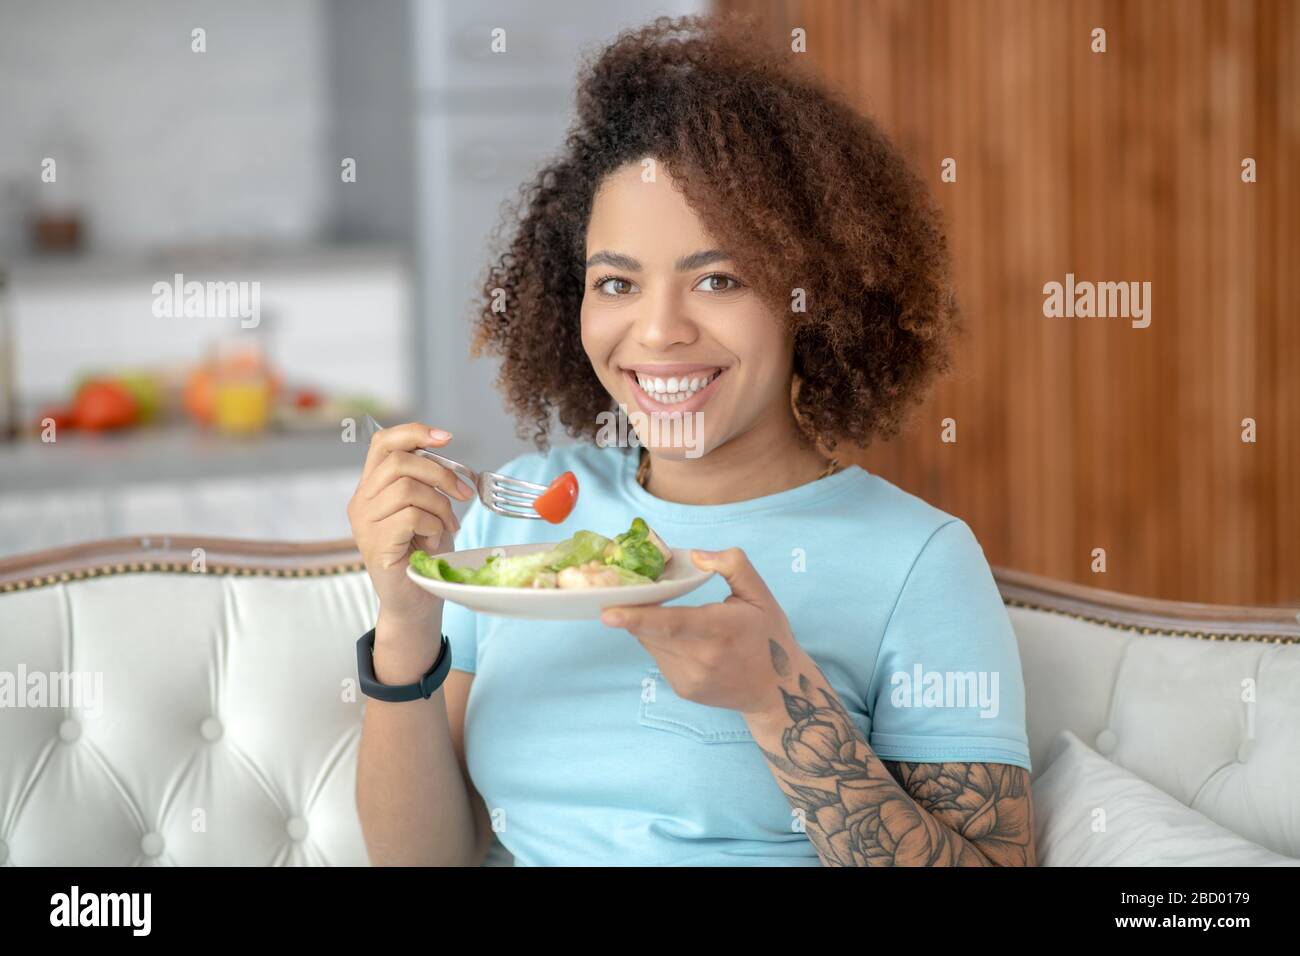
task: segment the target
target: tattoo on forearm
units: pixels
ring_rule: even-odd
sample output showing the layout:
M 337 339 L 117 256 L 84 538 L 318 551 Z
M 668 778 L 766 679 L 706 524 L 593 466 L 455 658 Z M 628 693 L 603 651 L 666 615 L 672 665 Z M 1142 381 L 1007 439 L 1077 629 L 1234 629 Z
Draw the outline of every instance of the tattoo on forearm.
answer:
M 934 865 L 943 866 L 1034 865 L 1032 804 L 1027 770 L 1010 764 L 885 762 L 876 756 L 828 683 L 816 688 L 804 673 L 798 674 L 798 694 L 779 689 L 792 724 L 782 732 L 782 754 L 762 750 L 780 786 L 795 807 L 805 811 L 805 830 L 825 865 Z M 789 655 L 773 641 L 770 651 L 777 675 L 787 678 L 791 671 Z

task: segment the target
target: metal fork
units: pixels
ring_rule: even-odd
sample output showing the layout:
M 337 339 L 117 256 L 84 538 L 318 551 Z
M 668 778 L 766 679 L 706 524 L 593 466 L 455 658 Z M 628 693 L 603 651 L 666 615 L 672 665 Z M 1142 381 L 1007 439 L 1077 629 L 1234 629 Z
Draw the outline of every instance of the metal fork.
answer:
M 464 465 L 425 448 L 416 448 L 414 453 L 427 458 L 450 470 L 476 490 L 480 502 L 490 511 L 509 517 L 541 520 L 541 516 L 531 507 L 538 495 L 547 490 L 546 486 L 491 472 L 476 473 Z M 383 427 L 367 413 L 364 418 L 367 440 Z

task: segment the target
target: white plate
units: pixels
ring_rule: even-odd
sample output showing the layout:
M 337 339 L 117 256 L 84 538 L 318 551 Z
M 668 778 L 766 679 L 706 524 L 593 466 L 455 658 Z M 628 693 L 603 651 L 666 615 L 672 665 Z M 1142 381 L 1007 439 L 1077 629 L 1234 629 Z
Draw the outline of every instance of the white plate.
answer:
M 688 549 L 672 549 L 673 556 L 660 579 L 652 584 L 582 589 L 541 589 L 458 584 L 424 577 L 408 566 L 407 574 L 417 585 L 443 599 L 489 615 L 516 618 L 555 620 L 597 619 L 604 608 L 612 606 L 658 604 L 686 594 L 702 585 L 714 572 L 696 569 Z M 434 559 L 444 558 L 453 568 L 481 567 L 492 554 L 502 557 L 525 554 L 554 547 L 555 543 L 485 548 L 434 555 Z

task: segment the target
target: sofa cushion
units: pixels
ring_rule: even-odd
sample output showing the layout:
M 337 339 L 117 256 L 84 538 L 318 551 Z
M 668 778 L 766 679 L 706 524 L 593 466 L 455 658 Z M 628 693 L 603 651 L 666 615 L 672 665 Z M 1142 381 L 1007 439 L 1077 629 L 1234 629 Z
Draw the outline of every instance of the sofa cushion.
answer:
M 1069 731 L 1063 731 L 1054 743 L 1047 767 L 1033 784 L 1039 866 L 1173 866 L 1196 865 L 1241 866 L 1300 866 L 1300 860 L 1276 854 L 1226 829 L 1097 753 Z

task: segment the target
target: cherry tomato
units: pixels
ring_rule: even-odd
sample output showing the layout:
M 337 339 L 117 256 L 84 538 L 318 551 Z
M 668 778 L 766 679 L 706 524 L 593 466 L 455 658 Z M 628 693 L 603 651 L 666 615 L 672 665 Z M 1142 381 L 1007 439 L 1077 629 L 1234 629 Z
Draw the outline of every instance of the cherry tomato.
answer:
M 552 482 L 548 488 L 533 503 L 534 510 L 543 518 L 553 524 L 559 524 L 567 518 L 575 506 L 578 494 L 578 483 L 575 475 L 571 472 L 566 472 Z

